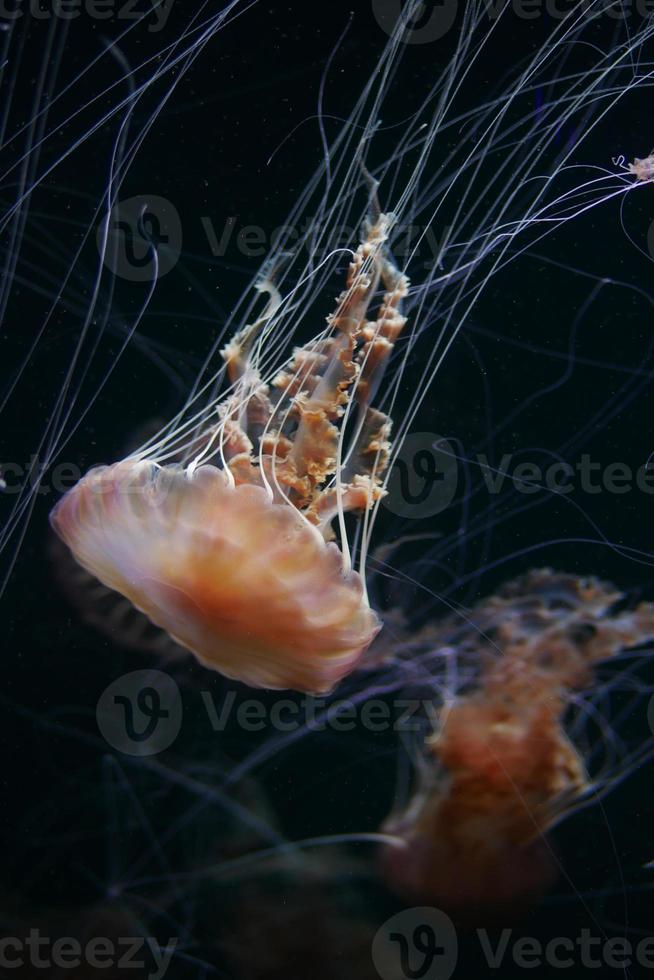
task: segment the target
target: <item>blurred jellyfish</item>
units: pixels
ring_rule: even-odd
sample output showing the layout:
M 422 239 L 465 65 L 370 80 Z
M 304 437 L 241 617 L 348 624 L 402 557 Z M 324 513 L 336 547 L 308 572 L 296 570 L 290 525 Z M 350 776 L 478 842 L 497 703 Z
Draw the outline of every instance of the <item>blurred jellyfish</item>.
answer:
M 600 797 L 645 758 L 652 746 L 644 745 L 634 758 L 621 759 L 614 770 L 589 777 L 582 749 L 569 738 L 571 708 L 581 692 L 597 689 L 596 666 L 631 647 L 654 641 L 654 605 L 643 603 L 632 610 L 620 608 L 624 597 L 610 584 L 545 570 L 531 572 L 478 605 L 465 619 L 450 619 L 429 627 L 410 641 L 415 654 L 430 648 L 454 658 L 460 673 L 455 689 L 446 692 L 438 709 L 438 727 L 426 741 L 421 784 L 408 806 L 388 819 L 383 831 L 397 835 L 406 846 L 384 849 L 382 863 L 387 880 L 401 894 L 417 901 L 434 902 L 462 920 L 512 920 L 538 899 L 557 877 L 557 865 L 545 833 L 569 814 Z

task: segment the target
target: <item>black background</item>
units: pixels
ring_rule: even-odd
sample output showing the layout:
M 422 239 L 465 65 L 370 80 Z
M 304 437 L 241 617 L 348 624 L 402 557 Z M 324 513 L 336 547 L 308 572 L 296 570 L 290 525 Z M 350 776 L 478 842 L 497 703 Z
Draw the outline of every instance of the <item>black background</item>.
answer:
M 54 553 L 46 518 L 57 494 L 39 494 L 5 594 L 0 639 L 5 676 L 2 688 L 2 861 L 0 865 L 0 911 L 11 935 L 34 926 L 59 936 L 89 929 L 88 909 L 96 909 L 106 934 L 125 934 L 137 918 L 148 935 L 185 935 L 187 952 L 171 965 L 169 976 L 374 977 L 369 940 L 386 917 L 403 907 L 382 885 L 319 848 L 316 859 L 334 865 L 329 876 L 309 865 L 285 877 L 262 864 L 238 883 L 178 882 L 176 876 L 267 845 L 241 827 L 198 784 L 219 789 L 223 771 L 267 740 L 233 729 L 218 738 L 208 730 L 199 691 L 249 693 L 187 661 L 172 665 L 190 720 L 160 772 L 125 760 L 101 743 L 93 716 L 99 695 L 119 674 L 152 664 L 149 654 L 127 650 L 85 624 L 60 587 L 62 555 Z M 211 41 L 157 118 L 127 176 L 120 195 L 155 194 L 171 201 L 180 214 L 184 235 L 182 260 L 159 282 L 133 342 L 92 401 L 144 300 L 146 286 L 118 281 L 110 301 L 99 304 L 110 315 L 72 417 L 91 406 L 57 458 L 82 468 L 119 457 L 149 423 L 176 410 L 227 314 L 256 270 L 257 260 L 231 247 L 223 257 L 212 257 L 201 219 L 276 229 L 321 159 L 316 104 L 328 57 L 339 46 L 325 81 L 324 116 L 346 116 L 387 40 L 367 2 L 312 4 L 256 4 Z M 493 279 L 428 393 L 413 429 L 448 436 L 466 457 L 480 451 L 539 461 L 560 453 L 574 465 L 585 451 L 603 465 L 620 460 L 637 470 L 653 452 L 651 436 L 652 305 L 647 231 L 654 214 L 651 193 L 638 193 L 585 215 Z M 465 505 L 463 489 L 447 512 L 413 526 L 382 510 L 376 543 L 407 533 L 443 535 L 399 550 L 392 562 L 418 585 L 371 571 L 370 591 L 378 606 L 401 605 L 416 624 L 443 612 L 439 594 L 468 605 L 529 567 L 546 566 L 609 579 L 636 598 L 654 599 L 651 565 L 651 498 L 643 493 L 521 497 L 492 501 L 479 489 Z M 563 875 L 548 899 L 515 928 L 524 935 L 576 937 L 582 928 L 636 940 L 651 929 L 651 825 L 653 812 L 650 771 L 646 766 L 599 804 L 570 819 L 552 834 Z M 290 839 L 377 830 L 392 804 L 400 756 L 393 736 L 315 734 L 273 755 L 257 773 L 257 800 L 245 788 L 231 793 Z M 2 371 L 21 363 L 106 184 L 108 156 L 117 130 L 115 118 L 100 127 L 34 191 L 2 334 Z M 97 254 L 88 246 L 2 418 L 2 460 L 26 464 L 47 421 L 88 304 Z M 100 24 L 83 15 L 54 44 L 58 66 L 55 91 L 72 82 L 50 117 L 58 122 L 121 76 L 121 66 L 106 58 L 81 81 L 77 75 L 123 26 L 115 18 Z M 648 154 L 652 140 L 647 94 L 634 96 L 575 153 L 575 162 L 611 168 L 611 157 Z M 8 135 L 29 121 L 48 42 L 48 20 L 17 26 L 7 68 L 17 82 L 9 106 Z M 531 22 L 510 18 L 473 78 L 481 98 L 489 98 L 553 27 L 545 14 Z M 401 73 L 387 101 L 384 123 L 398 124 L 411 113 L 452 51 L 453 37 L 407 48 Z M 121 41 L 122 56 L 133 66 L 174 40 L 193 15 L 193 5 L 178 0 L 160 36 L 142 25 Z M 200 801 L 206 803 L 147 869 L 159 883 L 119 894 L 132 862 Z M 53 129 L 36 166 L 38 175 L 116 101 L 105 95 L 71 124 Z M 489 973 L 472 940 L 463 940 L 458 977 Z M 133 134 L 167 86 L 161 83 L 134 113 Z M 25 133 L 5 147 L 4 159 L 13 165 L 26 150 Z M 4 202 L 14 201 L 16 169 L 1 188 Z M 373 848 L 361 843 L 351 859 L 368 866 Z M 382 131 L 371 157 L 383 160 L 386 137 Z M 644 729 L 641 716 L 628 723 L 625 738 Z M 196 781 L 195 790 L 170 777 L 170 771 Z M 472 463 L 461 471 L 476 486 L 479 477 Z M 534 506 L 509 518 L 514 507 L 527 499 Z M 596 40 L 606 44 L 610 30 L 604 25 Z

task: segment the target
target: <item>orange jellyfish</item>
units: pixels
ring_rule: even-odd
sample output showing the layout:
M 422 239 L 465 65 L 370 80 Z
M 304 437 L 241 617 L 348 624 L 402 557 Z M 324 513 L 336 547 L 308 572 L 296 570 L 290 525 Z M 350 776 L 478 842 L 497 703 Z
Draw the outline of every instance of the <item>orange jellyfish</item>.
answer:
M 400 310 L 409 285 L 387 256 L 385 244 L 393 216 L 376 213 L 351 261 L 346 286 L 324 333 L 295 352 L 281 371 L 265 382 L 259 368 L 262 352 L 261 334 L 282 302 L 276 287 L 268 280 L 258 287 L 272 297 L 262 317 L 242 329 L 222 352 L 230 388 L 210 409 L 210 422 L 191 431 L 192 460 L 184 464 L 159 461 L 181 437 L 178 432 L 114 464 L 91 470 L 56 506 L 50 520 L 79 563 L 102 583 L 122 595 L 207 666 L 256 687 L 326 693 L 353 670 L 380 628 L 378 617 L 369 605 L 362 575 L 350 567 L 343 514 L 372 508 L 383 493 L 382 483 L 389 452 L 390 419 L 370 404 L 385 364 L 406 321 Z M 376 317 L 368 320 L 368 310 L 381 281 L 385 291 Z M 338 517 L 342 549 L 333 540 L 332 522 Z
M 644 603 L 633 611 L 613 612 L 612 607 L 622 597 L 614 588 L 599 581 L 539 570 L 512 583 L 473 610 L 468 623 L 449 621 L 426 631 L 417 643 L 459 643 L 462 661 L 477 662 L 478 674 L 472 683 L 468 672 L 462 692 L 442 704 L 437 729 L 427 741 L 424 784 L 403 812 L 389 817 L 383 829 L 399 837 L 405 846 L 384 848 L 381 862 L 387 880 L 396 891 L 414 901 L 435 903 L 462 922 L 511 920 L 541 896 L 557 876 L 556 863 L 544 834 L 555 824 L 602 787 L 587 775 L 581 753 L 567 736 L 563 719 L 573 694 L 593 687 L 593 666 L 624 649 L 654 639 L 654 606 Z

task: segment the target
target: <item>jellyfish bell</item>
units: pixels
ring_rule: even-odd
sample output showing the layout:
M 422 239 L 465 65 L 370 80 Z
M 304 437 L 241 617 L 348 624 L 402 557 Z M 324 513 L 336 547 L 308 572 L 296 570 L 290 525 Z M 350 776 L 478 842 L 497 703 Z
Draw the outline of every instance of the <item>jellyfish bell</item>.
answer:
M 266 284 L 272 298 L 263 318 L 243 329 L 222 351 L 232 391 L 211 410 L 220 420 L 193 430 L 185 447 L 194 451 L 189 464 L 158 462 L 185 435 L 175 430 L 148 452 L 90 471 L 53 509 L 52 524 L 80 564 L 104 584 L 124 596 L 206 665 L 252 686 L 326 693 L 357 665 L 381 626 L 369 604 L 362 577 L 333 540 L 332 521 L 350 510 L 366 511 L 380 498 L 389 445 L 390 419 L 369 404 L 383 368 L 406 321 L 399 309 L 409 285 L 383 251 L 391 218 L 378 214 L 350 263 L 346 286 L 324 336 L 295 351 L 285 368 L 264 385 L 257 364 L 255 337 L 280 300 L 274 285 Z M 385 292 L 376 319 L 368 320 L 368 308 L 381 280 Z M 350 444 L 345 442 L 345 422 L 356 415 Z
M 217 467 L 205 464 L 190 474 L 182 469 L 129 461 L 94 470 L 54 509 L 53 524 L 78 560 L 107 586 L 128 597 L 133 604 L 205 664 L 253 686 L 327 691 L 354 667 L 379 628 L 377 618 L 366 602 L 360 576 L 355 571 L 343 574 L 341 553 L 292 507 L 272 501 L 264 488 L 247 484 L 233 485 Z

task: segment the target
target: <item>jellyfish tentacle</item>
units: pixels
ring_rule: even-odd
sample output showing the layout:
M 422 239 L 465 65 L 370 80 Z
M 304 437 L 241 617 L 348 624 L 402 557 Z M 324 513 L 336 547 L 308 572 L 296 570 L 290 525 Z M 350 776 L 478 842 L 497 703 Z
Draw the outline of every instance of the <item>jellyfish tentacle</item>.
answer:
M 390 419 L 370 407 L 371 379 L 381 371 L 405 322 L 399 310 L 408 285 L 384 253 L 392 216 L 381 214 L 369 224 L 349 266 L 346 284 L 325 332 L 296 351 L 275 378 L 263 379 L 260 368 L 266 337 L 278 319 L 283 300 L 269 273 L 257 285 L 270 299 L 262 314 L 240 331 L 221 353 L 230 387 L 222 399 L 208 404 L 184 449 L 191 464 L 162 465 L 142 452 L 104 469 L 89 472 L 63 499 L 52 514 L 53 525 L 81 564 L 105 584 L 129 598 L 135 606 L 205 664 L 252 685 L 325 693 L 355 668 L 379 630 L 379 619 L 370 607 L 361 574 L 352 570 L 342 517 L 345 510 L 366 511 L 383 494 L 378 474 L 387 460 Z M 386 289 L 376 318 L 370 327 L 368 311 L 381 281 Z M 346 480 L 341 451 L 348 438 L 348 457 L 359 461 Z M 339 516 L 340 549 L 331 524 Z M 356 427 L 349 422 L 353 406 L 359 414 Z M 358 384 L 363 376 L 367 386 L 365 397 Z
M 299 423 L 292 452 L 292 459 L 299 471 L 308 473 L 316 487 L 336 470 L 339 430 L 333 422 L 340 417 L 349 401 L 351 391 L 360 373 L 360 366 L 356 349 L 369 305 L 379 280 L 380 270 L 379 250 L 385 234 L 385 224 L 381 223 L 370 230 L 366 240 L 360 244 L 349 267 L 346 288 L 338 298 L 336 311 L 328 320 L 331 327 L 340 333 L 334 344 L 334 350 L 324 373 L 309 396 L 299 391 L 294 400 L 299 416 Z
M 531 572 L 504 587 L 499 594 L 480 603 L 462 623 L 450 619 L 409 638 L 414 656 L 424 646 L 439 652 L 451 645 L 472 667 L 463 671 L 461 687 L 438 705 L 436 728 L 426 740 L 422 782 L 404 812 L 392 814 L 383 829 L 407 841 L 401 862 L 388 848 L 382 858 L 388 880 L 401 894 L 437 903 L 457 915 L 504 916 L 542 893 L 557 873 L 543 835 L 611 781 L 598 775 L 590 779 L 581 750 L 567 732 L 564 719 L 576 693 L 593 687 L 595 667 L 626 649 L 654 639 L 654 605 L 646 603 L 625 611 L 614 610 L 622 596 L 614 587 L 593 578 L 583 579 L 545 569 Z

